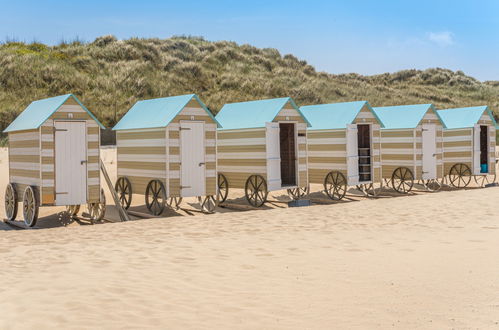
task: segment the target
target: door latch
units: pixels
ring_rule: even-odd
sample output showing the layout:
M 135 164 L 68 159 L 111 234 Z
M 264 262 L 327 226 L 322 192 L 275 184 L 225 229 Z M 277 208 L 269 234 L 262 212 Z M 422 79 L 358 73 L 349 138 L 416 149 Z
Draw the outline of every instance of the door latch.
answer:
M 200 162 L 198 166 L 204 166 L 205 164 L 205 162 Z
M 88 162 L 86 161 L 88 160 L 81 160 L 80 163 L 82 165 Z
M 191 188 L 191 186 L 180 186 L 181 189 Z

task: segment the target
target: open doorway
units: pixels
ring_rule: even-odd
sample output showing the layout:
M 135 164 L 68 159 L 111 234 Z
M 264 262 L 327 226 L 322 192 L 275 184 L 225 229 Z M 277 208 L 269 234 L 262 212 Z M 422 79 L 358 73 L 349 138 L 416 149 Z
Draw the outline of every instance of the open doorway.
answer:
M 489 159 L 488 152 L 488 126 L 482 125 L 480 127 L 480 173 L 488 173 L 488 157 Z
M 281 186 L 296 186 L 296 164 L 295 129 L 295 124 L 291 123 L 279 123 L 280 133 L 280 148 L 281 170 Z
M 358 143 L 358 152 L 359 178 L 359 182 L 364 182 L 372 180 L 371 173 L 371 132 L 370 125 L 366 124 L 357 125 Z

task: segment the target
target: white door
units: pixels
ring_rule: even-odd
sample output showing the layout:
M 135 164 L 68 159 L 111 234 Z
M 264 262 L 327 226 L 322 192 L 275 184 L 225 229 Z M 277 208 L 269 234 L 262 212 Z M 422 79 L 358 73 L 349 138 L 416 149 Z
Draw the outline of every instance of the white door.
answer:
M 86 122 L 55 121 L 55 177 L 56 205 L 81 205 L 87 203 L 87 175 L 86 134 Z
M 350 186 L 359 184 L 359 167 L 358 144 L 358 129 L 356 124 L 347 124 L 346 136 L 347 140 L 346 142 L 347 148 L 347 184 Z
M 268 190 L 271 191 L 280 190 L 282 185 L 281 178 L 281 173 L 280 142 L 280 132 L 279 123 L 269 122 L 266 125 L 266 148 L 267 170 L 267 178 Z
M 481 130 L 480 129 L 480 125 L 476 124 L 475 123 L 473 130 L 473 174 L 476 175 L 480 175 L 481 170 L 480 161 L 481 151 L 480 134 Z
M 433 124 L 423 124 L 422 127 L 422 179 L 424 180 L 437 179 L 437 166 L 436 143 L 436 126 Z
M 206 168 L 205 161 L 205 137 L 204 122 L 180 122 L 180 134 L 181 172 L 181 196 L 186 197 L 205 196 L 205 172 Z

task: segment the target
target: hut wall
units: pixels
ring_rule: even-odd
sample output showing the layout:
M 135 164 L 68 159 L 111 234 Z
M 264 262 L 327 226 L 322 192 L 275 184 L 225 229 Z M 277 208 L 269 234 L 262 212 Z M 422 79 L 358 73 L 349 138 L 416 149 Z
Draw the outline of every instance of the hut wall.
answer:
M 253 128 L 251 129 L 244 129 L 222 130 L 217 130 L 217 153 L 218 171 L 226 176 L 230 188 L 244 188 L 247 179 L 250 175 L 255 174 L 261 175 L 267 179 L 266 138 L 266 128 Z
M 15 188 L 17 193 L 18 199 L 21 200 L 25 189 L 28 185 L 37 187 L 39 189 L 41 187 L 40 168 L 40 135 L 38 129 L 34 129 L 8 133 L 9 145 L 9 182 L 15 184 Z
M 333 130 L 308 130 L 308 155 L 309 177 L 309 182 L 312 183 L 322 184 L 327 174 L 328 173 L 333 170 L 339 171 L 347 177 L 347 161 L 346 138 L 346 129 L 337 129 Z
M 444 172 L 444 174 L 448 175 L 452 166 L 458 163 L 462 163 L 468 165 L 472 171 L 473 167 L 472 161 L 473 147 L 473 128 L 463 128 L 461 129 L 447 129 L 442 132 L 444 137 L 443 142 Z
M 192 99 L 172 121 L 167 127 L 168 167 L 168 192 L 169 196 L 180 196 L 180 140 L 180 121 L 201 121 L 205 123 L 205 162 L 206 188 L 205 195 L 216 195 L 217 187 L 217 167 L 216 153 L 217 143 L 217 135 L 216 131 L 217 125 L 196 100 Z
M 416 150 L 418 144 L 421 145 L 421 130 L 413 129 L 381 129 L 381 154 L 382 176 L 383 178 L 390 179 L 395 169 L 399 167 L 408 167 L 412 172 L 417 180 L 418 175 L 416 172 L 416 157 L 421 154 L 421 148 Z
M 42 181 L 41 200 L 43 205 L 51 205 L 55 203 L 55 180 L 54 165 L 55 155 L 54 151 L 55 143 L 54 120 L 82 120 L 86 121 L 87 145 L 87 193 L 88 202 L 96 202 L 100 200 L 100 171 L 99 167 L 100 149 L 100 129 L 98 125 L 95 121 L 73 98 L 69 98 L 40 128 L 41 140 L 41 177 Z

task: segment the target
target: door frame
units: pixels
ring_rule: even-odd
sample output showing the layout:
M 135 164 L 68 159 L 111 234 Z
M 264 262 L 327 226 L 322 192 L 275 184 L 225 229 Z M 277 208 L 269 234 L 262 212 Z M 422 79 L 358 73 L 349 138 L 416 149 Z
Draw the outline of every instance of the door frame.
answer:
M 438 135 L 437 130 L 437 124 L 431 123 L 423 123 L 421 126 L 421 179 L 424 180 L 429 180 L 422 177 L 426 174 L 425 173 L 424 168 L 425 170 L 424 161 L 425 149 L 424 138 L 423 138 L 425 130 L 425 127 L 431 126 L 433 127 L 434 135 L 435 152 L 433 158 L 434 158 L 433 162 L 435 169 L 435 175 L 433 178 L 429 178 L 430 180 L 433 179 L 437 179 L 438 177 L 438 160 L 437 158 L 438 152 L 437 144 L 438 146 L 437 139 Z
M 285 186 L 286 189 L 292 189 L 296 188 L 300 186 L 299 177 L 299 159 L 298 136 L 298 132 L 297 127 L 298 121 L 288 121 L 284 120 L 283 122 L 282 120 L 277 122 L 279 124 L 283 123 L 284 124 L 293 124 L 294 130 L 294 135 L 295 157 L 295 185 L 291 186 Z M 283 188 L 282 181 L 282 172 L 281 175 L 281 189 Z M 280 147 L 279 145 L 279 153 L 281 152 Z
M 206 132 L 205 125 L 206 127 L 206 122 L 201 120 L 180 120 L 179 123 L 179 158 L 179 169 L 180 167 L 179 176 L 179 192 L 180 197 L 184 197 L 182 194 L 182 172 L 183 168 L 182 163 L 182 154 L 181 127 L 183 123 L 199 123 L 203 124 L 203 156 L 205 164 L 204 167 L 204 191 L 206 194 L 206 179 L 207 175 L 206 170 L 207 172 L 206 159 Z M 170 179 L 168 174 L 168 180 Z
M 371 180 L 365 181 L 360 181 L 360 178 L 359 180 L 359 184 L 370 184 L 374 182 L 374 153 L 373 130 L 372 125 L 373 127 L 373 123 L 369 122 L 364 122 L 360 123 L 356 123 L 357 127 L 357 132 L 358 130 L 358 126 L 360 125 L 364 125 L 369 126 L 369 132 L 370 152 L 370 172 Z M 360 157 L 359 153 L 358 156 Z
M 54 177 L 54 205 L 57 205 L 57 193 L 56 158 L 56 123 L 61 122 L 73 122 L 71 123 L 77 122 L 84 123 L 85 127 L 85 160 L 87 161 L 86 165 L 85 178 L 85 182 L 86 200 L 88 201 L 89 197 L 88 182 L 88 136 L 87 131 L 88 133 L 87 120 L 80 120 L 58 119 L 54 119 L 53 122 L 53 136 L 54 146 L 53 150 L 54 170 L 53 169 Z M 43 191 L 43 180 L 41 180 L 41 186 Z M 100 147 L 100 131 L 99 133 L 99 149 Z M 40 139 L 40 143 L 42 143 L 42 139 Z M 39 172 L 42 173 L 43 169 Z M 41 151 L 42 154 L 43 147 Z M 100 158 L 99 161 L 100 163 Z

